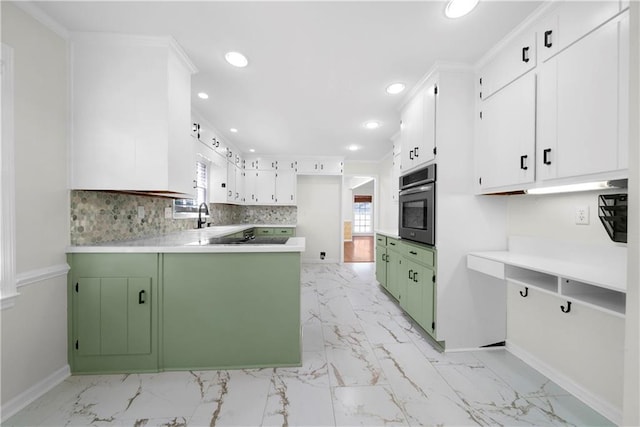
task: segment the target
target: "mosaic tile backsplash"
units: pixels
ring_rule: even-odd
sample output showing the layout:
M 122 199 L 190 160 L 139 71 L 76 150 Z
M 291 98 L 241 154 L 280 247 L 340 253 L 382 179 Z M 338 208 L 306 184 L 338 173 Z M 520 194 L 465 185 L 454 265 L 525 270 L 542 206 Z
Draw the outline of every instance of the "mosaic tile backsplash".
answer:
M 165 219 L 164 212 L 166 207 L 172 207 L 172 199 L 160 197 L 137 195 L 105 191 L 89 191 L 71 190 L 70 229 L 70 244 L 79 246 L 105 242 L 150 237 L 193 228 L 195 227 L 195 219 Z M 210 217 L 208 221 L 213 225 L 248 224 L 295 224 L 297 220 L 297 208 L 290 206 L 242 206 L 223 204 L 210 204 Z M 144 207 L 144 218 L 138 218 L 138 207 Z

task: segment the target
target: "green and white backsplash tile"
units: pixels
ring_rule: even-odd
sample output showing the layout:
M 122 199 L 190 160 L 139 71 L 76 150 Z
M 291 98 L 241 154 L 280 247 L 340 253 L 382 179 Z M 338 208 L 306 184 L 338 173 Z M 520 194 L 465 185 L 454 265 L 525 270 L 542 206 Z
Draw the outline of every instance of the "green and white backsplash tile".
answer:
M 71 203 L 70 216 L 70 241 L 72 245 L 84 245 L 154 236 L 195 228 L 195 219 L 181 219 L 165 218 L 165 208 L 172 208 L 173 200 L 169 198 L 138 195 L 107 191 L 91 191 L 73 190 L 70 196 Z M 247 224 L 295 224 L 297 219 L 297 208 L 289 206 L 242 206 L 223 204 L 210 204 L 210 218 L 206 221 L 214 225 Z M 138 218 L 138 207 L 144 208 L 144 218 Z

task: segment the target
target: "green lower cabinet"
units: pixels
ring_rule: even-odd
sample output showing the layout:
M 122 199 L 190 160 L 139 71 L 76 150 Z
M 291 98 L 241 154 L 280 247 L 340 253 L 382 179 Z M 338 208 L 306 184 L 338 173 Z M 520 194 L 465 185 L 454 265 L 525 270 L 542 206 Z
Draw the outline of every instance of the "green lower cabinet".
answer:
M 295 236 L 295 230 L 294 228 L 280 227 L 275 227 L 277 228 L 273 228 L 273 234 L 276 235 L 280 236 L 291 237 Z
M 274 229 L 272 228 L 260 227 L 254 229 L 254 232 L 256 236 L 269 236 L 274 235 Z
M 375 271 L 376 279 L 383 287 L 387 288 L 387 250 L 385 246 L 377 245 L 376 248 L 376 254 Z
M 252 367 L 300 365 L 301 360 L 300 299 L 300 253 L 287 253 L 192 254 L 163 254 L 163 281 L 162 366 L 167 370 L 245 368 Z
M 73 373 L 136 372 L 158 371 L 157 331 L 158 305 L 158 254 L 72 254 L 67 257 L 72 270 L 69 276 L 69 305 L 71 312 L 69 323 L 69 334 L 70 340 L 69 361 Z
M 386 287 L 389 293 L 397 300 L 399 299 L 400 291 L 400 283 L 404 277 L 402 270 L 403 258 L 402 254 L 398 251 L 389 248 L 387 251 L 387 285 Z

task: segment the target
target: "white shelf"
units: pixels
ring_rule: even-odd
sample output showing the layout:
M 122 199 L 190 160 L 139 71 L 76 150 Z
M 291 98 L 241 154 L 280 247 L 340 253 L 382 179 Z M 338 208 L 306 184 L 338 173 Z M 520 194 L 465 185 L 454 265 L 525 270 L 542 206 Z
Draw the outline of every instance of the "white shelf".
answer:
M 569 279 L 561 279 L 560 290 L 560 295 L 567 297 L 568 300 L 580 301 L 596 307 L 605 309 L 621 315 L 625 315 L 626 297 L 625 293 L 595 286 L 581 282 Z
M 548 274 L 536 271 L 508 265 L 506 267 L 506 279 L 513 282 L 516 282 L 524 286 L 531 286 L 551 292 L 558 292 L 558 277 Z

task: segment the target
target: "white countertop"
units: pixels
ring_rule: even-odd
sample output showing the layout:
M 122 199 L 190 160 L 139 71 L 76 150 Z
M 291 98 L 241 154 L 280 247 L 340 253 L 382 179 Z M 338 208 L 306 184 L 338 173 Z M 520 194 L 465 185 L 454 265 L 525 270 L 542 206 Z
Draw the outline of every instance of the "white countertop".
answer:
M 301 252 L 305 251 L 305 237 L 290 237 L 286 244 L 253 244 L 235 245 L 207 244 L 210 238 L 220 237 L 256 227 L 272 227 L 295 228 L 295 225 L 289 225 L 279 224 L 275 225 L 263 224 L 243 224 L 239 225 L 216 226 L 199 229 L 194 229 L 158 236 L 125 241 L 109 242 L 99 244 L 83 246 L 71 246 L 67 248 L 67 253 L 246 253 Z
M 376 228 L 375 233 L 384 235 L 385 236 L 397 239 L 400 239 L 400 236 L 398 234 L 398 230 L 381 229 L 377 229 Z

